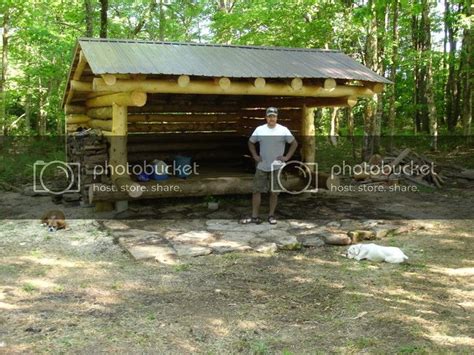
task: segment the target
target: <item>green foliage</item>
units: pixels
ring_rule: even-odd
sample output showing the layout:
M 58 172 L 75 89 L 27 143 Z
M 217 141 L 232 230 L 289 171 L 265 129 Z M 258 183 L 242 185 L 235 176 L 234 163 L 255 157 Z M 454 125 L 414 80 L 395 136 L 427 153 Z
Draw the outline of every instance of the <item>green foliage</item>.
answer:
M 369 2 L 338 0 L 334 1 L 316 0 L 229 0 L 225 1 L 187 0 L 157 1 L 109 0 L 108 19 L 108 37 L 115 38 L 236 44 L 339 49 L 364 64 L 367 56 L 372 54 L 368 48 L 369 30 L 374 19 L 379 22 L 377 37 L 383 48 L 380 59 L 387 77 L 392 64 L 392 24 L 393 20 L 392 1 L 376 0 L 372 9 Z M 4 0 L 0 5 L 0 20 L 8 18 L 9 35 L 8 64 L 4 95 L 5 115 L 0 120 L 10 134 L 29 135 L 38 133 L 40 117 L 46 120 L 48 135 L 61 134 L 64 118 L 61 106 L 64 90 L 76 39 L 86 34 L 85 7 L 83 1 L 42 0 L 19 2 Z M 398 20 L 398 58 L 396 77 L 395 103 L 397 108 L 396 131 L 413 130 L 415 112 L 420 109 L 426 110 L 426 102 L 414 103 L 414 93 L 417 89 L 414 77 L 414 70 L 425 66 L 430 56 L 433 60 L 435 102 L 440 124 L 444 123 L 448 55 L 442 51 L 444 13 L 442 4 L 430 12 L 433 43 L 433 50 L 423 53 L 412 45 L 417 33 L 412 22 L 422 14 L 422 4 L 411 0 L 400 0 Z M 468 17 L 461 1 L 450 2 L 450 12 L 445 20 L 456 31 L 457 48 L 460 49 L 462 30 L 472 24 L 472 16 Z M 98 37 L 100 26 L 100 3 L 92 0 L 93 36 Z M 388 101 L 392 90 L 387 90 L 383 95 L 382 131 L 387 131 Z M 363 102 L 354 108 L 355 128 L 363 126 L 364 106 Z M 326 133 L 329 122 L 325 114 L 321 133 Z M 455 69 L 459 72 L 460 56 L 458 52 L 455 57 Z M 347 129 L 346 122 L 341 122 L 341 130 Z

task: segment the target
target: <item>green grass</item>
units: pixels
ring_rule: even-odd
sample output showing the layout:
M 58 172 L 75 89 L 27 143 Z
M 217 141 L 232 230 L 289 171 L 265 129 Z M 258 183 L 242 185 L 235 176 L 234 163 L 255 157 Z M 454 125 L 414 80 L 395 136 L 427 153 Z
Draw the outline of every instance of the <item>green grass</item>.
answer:
M 24 283 L 22 286 L 22 290 L 26 292 L 30 293 L 34 292 L 38 290 L 33 284 L 29 283 Z
M 174 268 L 175 271 L 178 272 L 186 271 L 191 269 L 191 265 L 189 264 L 182 263 L 182 264 L 175 265 Z

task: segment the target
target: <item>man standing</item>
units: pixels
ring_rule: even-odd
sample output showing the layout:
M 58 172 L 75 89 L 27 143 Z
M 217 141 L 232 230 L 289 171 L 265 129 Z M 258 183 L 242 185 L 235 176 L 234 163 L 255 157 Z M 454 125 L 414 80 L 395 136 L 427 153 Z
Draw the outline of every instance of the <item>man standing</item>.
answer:
M 259 218 L 259 210 L 261 202 L 261 193 L 270 193 L 269 200 L 269 211 L 268 222 L 271 224 L 276 224 L 275 214 L 278 198 L 278 192 L 271 191 L 271 186 L 275 187 L 279 186 L 277 178 L 279 169 L 283 166 L 283 163 L 291 159 L 298 145 L 296 140 L 288 128 L 277 123 L 278 115 L 278 109 L 274 107 L 269 107 L 266 111 L 266 124 L 257 127 L 249 139 L 248 146 L 253 158 L 257 164 L 254 179 L 252 201 L 252 216 L 239 221 L 243 224 L 254 223 L 259 224 L 263 221 Z M 288 153 L 284 155 L 286 144 L 291 144 Z M 255 143 L 259 142 L 259 154 L 257 151 Z

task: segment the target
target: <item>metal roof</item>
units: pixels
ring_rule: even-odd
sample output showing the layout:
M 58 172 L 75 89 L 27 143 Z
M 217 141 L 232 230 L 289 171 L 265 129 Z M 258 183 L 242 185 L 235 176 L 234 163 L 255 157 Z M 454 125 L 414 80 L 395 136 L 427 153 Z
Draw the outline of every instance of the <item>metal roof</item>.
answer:
M 239 78 L 292 78 L 296 77 L 305 78 L 327 78 L 357 80 L 386 83 L 391 82 L 339 51 L 330 50 L 276 47 L 261 47 L 162 42 L 130 40 L 98 39 L 80 38 L 79 44 L 94 74 L 142 74 L 185 75 Z

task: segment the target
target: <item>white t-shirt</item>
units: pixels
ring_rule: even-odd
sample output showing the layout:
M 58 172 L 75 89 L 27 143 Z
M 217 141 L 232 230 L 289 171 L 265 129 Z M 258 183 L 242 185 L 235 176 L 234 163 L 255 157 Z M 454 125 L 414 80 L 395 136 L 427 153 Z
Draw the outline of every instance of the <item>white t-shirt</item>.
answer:
M 250 142 L 254 143 L 259 142 L 260 145 L 259 154 L 262 159 L 263 160 L 257 164 L 257 169 L 264 171 L 269 171 L 276 170 L 280 167 L 272 166 L 272 164 L 278 156 L 283 156 L 284 154 L 286 143 L 290 144 L 294 141 L 294 137 L 288 128 L 277 123 L 275 127 L 271 128 L 266 124 L 257 127 L 254 131 L 249 139 Z

